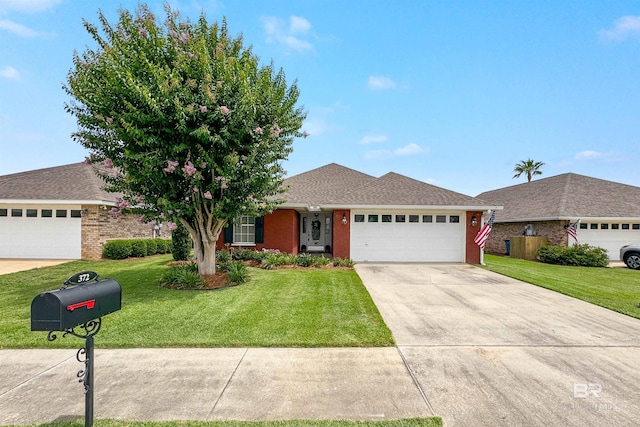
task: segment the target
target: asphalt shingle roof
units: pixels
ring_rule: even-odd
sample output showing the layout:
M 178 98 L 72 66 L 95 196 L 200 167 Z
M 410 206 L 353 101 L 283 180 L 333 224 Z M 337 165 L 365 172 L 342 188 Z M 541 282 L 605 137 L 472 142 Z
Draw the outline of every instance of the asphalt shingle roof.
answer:
M 335 205 L 408 206 L 412 205 L 433 206 L 474 206 L 483 207 L 488 205 L 485 201 L 438 187 L 392 172 L 378 178 L 333 163 L 287 179 L 284 184 L 289 187 L 284 196 L 288 204 L 303 204 L 307 206 L 328 205 Z
M 571 173 L 567 173 L 551 177 L 482 193 L 476 196 L 486 201 L 504 206 L 504 211 L 496 211 L 496 221 L 540 220 L 545 219 L 565 219 L 595 217 L 596 218 L 623 217 L 627 218 L 640 217 L 640 187 L 623 184 Z
M 96 175 L 94 166 L 80 163 L 66 165 L 0 176 L 0 200 L 53 200 L 114 201 L 117 195 L 103 190 L 104 183 L 101 178 Z

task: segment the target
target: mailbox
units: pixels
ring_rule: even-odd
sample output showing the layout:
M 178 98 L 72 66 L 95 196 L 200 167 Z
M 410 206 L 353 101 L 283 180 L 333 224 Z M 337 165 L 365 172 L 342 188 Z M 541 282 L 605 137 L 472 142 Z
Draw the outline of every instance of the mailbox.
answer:
M 121 309 L 121 285 L 113 279 L 98 280 L 97 274 L 90 272 L 82 272 L 70 277 L 61 289 L 41 293 L 33 299 L 31 306 L 31 331 L 65 331 Z

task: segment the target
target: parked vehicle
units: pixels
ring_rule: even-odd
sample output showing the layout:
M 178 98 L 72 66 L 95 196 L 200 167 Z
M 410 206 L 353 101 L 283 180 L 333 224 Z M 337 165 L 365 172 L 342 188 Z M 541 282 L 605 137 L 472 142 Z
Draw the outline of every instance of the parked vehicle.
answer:
M 620 248 L 620 259 L 624 261 L 628 268 L 640 270 L 640 244 L 634 244 L 630 245 L 626 245 Z

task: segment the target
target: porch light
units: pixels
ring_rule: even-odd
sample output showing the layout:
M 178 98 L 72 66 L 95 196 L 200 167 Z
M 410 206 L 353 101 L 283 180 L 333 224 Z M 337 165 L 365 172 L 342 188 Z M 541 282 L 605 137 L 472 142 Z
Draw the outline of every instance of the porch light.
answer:
M 347 219 L 346 214 L 343 213 L 341 221 L 342 224 L 345 225 L 347 224 Z
M 471 226 L 475 227 L 476 226 L 478 222 L 476 217 L 474 214 L 471 219 Z

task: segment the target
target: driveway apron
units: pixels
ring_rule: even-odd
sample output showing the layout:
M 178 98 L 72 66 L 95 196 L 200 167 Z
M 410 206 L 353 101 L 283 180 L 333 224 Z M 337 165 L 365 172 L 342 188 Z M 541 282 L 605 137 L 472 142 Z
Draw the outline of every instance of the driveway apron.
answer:
M 640 424 L 640 320 L 617 313 L 567 296 L 465 264 L 357 264 L 356 269 L 394 335 L 400 353 L 436 415 L 442 416 L 445 426 L 635 426 Z

